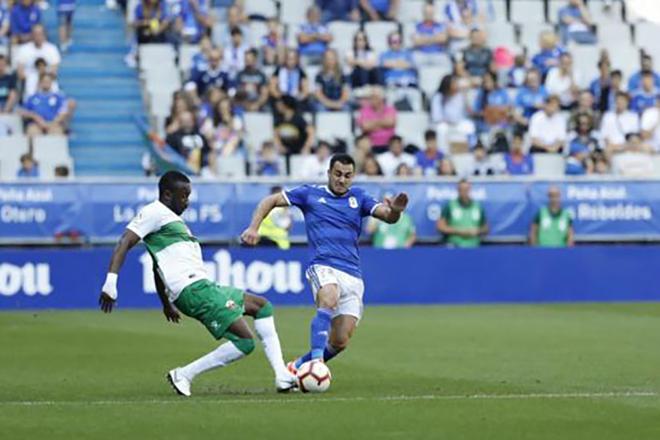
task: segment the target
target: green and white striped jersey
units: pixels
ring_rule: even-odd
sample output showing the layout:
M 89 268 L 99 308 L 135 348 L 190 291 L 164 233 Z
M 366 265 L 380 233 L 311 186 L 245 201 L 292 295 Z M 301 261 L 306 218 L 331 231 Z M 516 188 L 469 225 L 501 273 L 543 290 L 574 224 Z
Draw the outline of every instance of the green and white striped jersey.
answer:
M 183 289 L 189 285 L 201 279 L 210 279 L 205 269 L 200 245 L 182 219 L 162 203 L 157 200 L 143 207 L 137 215 L 126 227 L 139 236 L 145 244 L 148 251 L 155 261 L 162 279 L 167 289 L 170 301 L 176 300 Z

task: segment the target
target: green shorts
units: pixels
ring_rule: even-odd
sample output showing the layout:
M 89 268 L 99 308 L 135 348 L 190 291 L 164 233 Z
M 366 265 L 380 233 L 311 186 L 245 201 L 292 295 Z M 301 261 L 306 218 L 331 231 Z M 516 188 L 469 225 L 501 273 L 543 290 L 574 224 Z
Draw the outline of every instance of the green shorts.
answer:
M 231 340 L 232 335 L 228 330 L 232 323 L 244 315 L 244 291 L 233 287 L 223 287 L 208 280 L 200 280 L 183 289 L 178 298 L 174 301 L 174 305 L 184 314 L 201 322 L 213 336 L 216 340 L 225 337 Z

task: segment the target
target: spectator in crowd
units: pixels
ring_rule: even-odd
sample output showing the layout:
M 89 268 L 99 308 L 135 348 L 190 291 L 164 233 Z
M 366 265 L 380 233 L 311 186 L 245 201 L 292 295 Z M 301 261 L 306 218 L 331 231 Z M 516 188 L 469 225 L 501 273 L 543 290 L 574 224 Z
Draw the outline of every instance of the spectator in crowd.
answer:
M 592 154 L 591 158 L 594 165 L 594 174 L 601 175 L 605 175 L 610 174 L 611 170 L 610 169 L 610 165 L 609 161 L 605 152 L 601 150 L 598 150 Z
M 191 169 L 198 173 L 207 167 L 214 168 L 214 159 L 211 154 L 211 149 L 206 139 L 199 130 L 196 124 L 193 113 L 186 111 L 179 116 L 180 126 L 177 130 L 172 133 L 168 134 L 165 140 L 167 144 L 186 160 Z
M 374 85 L 379 83 L 378 64 L 378 59 L 375 53 L 370 46 L 367 35 L 362 29 L 355 33 L 353 40 L 353 49 L 346 54 L 346 66 L 350 71 L 351 85 L 354 90 L 368 85 Z
M 20 163 L 21 165 L 17 175 L 18 178 L 36 178 L 40 177 L 40 173 L 38 165 L 30 153 L 26 153 L 20 156 Z
M 599 75 L 590 82 L 589 89 L 594 98 L 596 105 L 601 111 L 610 109 L 605 105 L 601 105 L 601 98 L 603 94 L 607 95 L 611 86 L 611 76 L 612 72 L 610 59 L 602 57 L 598 62 Z M 607 100 L 607 96 L 605 96 L 606 102 Z
M 21 70 L 24 74 L 23 93 L 23 101 L 30 97 L 38 91 L 39 81 L 42 75 L 46 73 L 50 73 L 46 61 L 42 58 L 38 58 L 34 64 L 35 69 Z M 59 84 L 55 78 L 52 85 L 51 91 L 55 92 L 59 92 Z
M 76 0 L 58 0 L 57 3 L 58 27 L 59 44 L 61 51 L 67 51 L 72 43 L 73 21 L 73 17 L 76 7 Z
M 653 153 L 653 149 L 649 143 L 644 142 L 640 134 L 641 133 L 630 133 L 626 135 L 626 141 L 625 152 L 636 153 L 649 154 Z
M 453 162 L 448 158 L 444 158 L 439 162 L 438 169 L 438 175 L 447 177 L 448 176 L 456 176 L 457 174 Z
M 472 152 L 474 160 L 471 175 L 476 176 L 487 176 L 498 175 L 504 173 L 506 165 L 503 161 L 496 156 L 490 156 L 485 147 L 481 142 L 478 142 L 473 149 Z
M 263 110 L 268 101 L 268 88 L 266 76 L 258 67 L 258 53 L 256 49 L 252 48 L 245 52 L 245 66 L 243 70 L 238 73 L 237 80 L 237 93 L 241 92 L 245 94 L 246 98 L 245 103 L 245 110 L 252 112 Z
M 320 179 L 326 176 L 329 169 L 329 164 L 332 151 L 330 144 L 325 141 L 319 141 L 313 153 L 305 157 L 298 172 L 298 175 L 303 178 Z
M 223 59 L 224 63 L 222 68 L 227 74 L 230 84 L 235 84 L 239 72 L 243 70 L 245 66 L 245 55 L 249 49 L 248 45 L 244 43 L 244 38 L 241 30 L 239 27 L 235 27 L 230 30 L 231 40 L 230 45 L 226 46 L 224 50 Z
M 451 152 L 449 142 L 450 136 L 454 139 L 463 139 L 455 142 L 460 150 L 465 151 L 470 142 L 470 137 L 474 135 L 475 129 L 474 123 L 469 117 L 469 104 L 467 98 L 466 93 L 459 90 L 457 78 L 453 75 L 446 75 L 441 81 L 438 90 L 431 99 L 431 120 L 436 126 L 440 151 L 447 155 Z
M 636 112 L 641 115 L 647 108 L 655 107 L 655 105 L 658 94 L 658 90 L 654 84 L 654 73 L 651 71 L 642 71 L 641 87 L 632 93 L 632 97 L 630 107 L 631 110 Z
M 7 59 L 4 55 L 0 54 L 0 113 L 8 113 L 12 112 L 18 100 L 17 83 L 16 75 L 12 72 L 9 71 Z
M 371 88 L 369 101 L 365 101 L 360 110 L 357 120 L 357 124 L 362 131 L 368 136 L 372 146 L 372 151 L 376 153 L 381 153 L 387 151 L 390 139 L 394 136 L 396 124 L 397 112 L 393 106 L 386 104 L 382 87 L 375 86 Z
M 167 7 L 164 0 L 142 0 L 135 8 L 133 25 L 135 29 L 138 44 L 155 43 L 164 43 L 166 40 L 166 32 L 170 29 L 171 19 L 167 12 Z
M 63 93 L 52 91 L 52 85 L 55 77 L 49 73 L 44 73 L 40 79 L 39 86 L 39 90 L 25 101 L 21 114 L 26 122 L 26 134 L 29 136 L 36 136 L 46 134 L 62 134 L 66 132 L 68 123 L 75 107 L 75 101 L 67 99 Z
M 265 141 L 262 145 L 258 153 L 258 157 L 256 163 L 256 174 L 260 176 L 279 176 L 283 170 L 280 170 L 280 162 L 277 150 L 273 142 L 269 141 Z
M 267 34 L 261 38 L 261 51 L 263 60 L 263 64 L 269 66 L 283 64 L 286 57 L 286 47 L 281 23 L 275 18 L 269 18 L 267 21 Z
M 371 235 L 373 247 L 383 249 L 404 249 L 411 248 L 414 244 L 416 240 L 416 233 L 414 221 L 408 213 L 403 212 L 399 220 L 393 224 L 389 224 L 372 217 L 367 224 L 367 233 Z
M 450 61 L 447 55 L 448 49 L 448 39 L 447 28 L 445 24 L 435 20 L 435 9 L 433 4 L 427 3 L 423 5 L 423 20 L 416 25 L 414 34 L 412 36 L 412 44 L 414 51 L 414 59 L 416 65 L 449 64 Z
M 321 12 L 317 6 L 310 6 L 306 12 L 307 22 L 302 24 L 297 35 L 298 47 L 300 56 L 308 63 L 313 64 L 319 64 L 323 55 L 327 49 L 333 38 L 327 26 L 321 22 Z
M 180 11 L 175 21 L 175 26 L 178 34 L 183 42 L 193 44 L 198 43 L 203 36 L 209 34 L 213 26 L 213 19 L 209 11 L 210 2 L 206 0 L 182 0 Z
M 462 50 L 468 43 L 470 31 L 475 28 L 483 27 L 485 23 L 485 15 L 482 10 L 478 7 L 477 0 L 450 0 L 445 3 L 444 12 L 448 26 L 448 31 L 450 39 L 450 51 L 454 52 Z
M 509 117 L 511 114 L 512 108 L 509 96 L 506 90 L 502 88 L 498 85 L 496 73 L 488 71 L 483 76 L 480 87 L 476 95 L 472 110 L 477 122 L 477 131 L 482 132 L 489 133 L 497 129 L 506 129 L 509 124 Z
M 274 122 L 274 139 L 277 150 L 286 157 L 287 169 L 287 173 L 291 174 L 290 163 L 290 156 L 296 154 L 301 154 L 305 155 L 311 153 L 315 135 L 315 130 L 313 124 L 308 124 L 298 109 L 296 101 L 292 96 L 286 95 L 277 101 L 277 111 Z
M 629 110 L 629 95 L 624 92 L 618 92 L 616 98 L 616 102 L 614 111 L 609 111 L 604 114 L 601 123 L 601 137 L 605 151 L 610 156 L 625 149 L 626 139 L 626 134 L 639 132 L 639 116 L 634 112 Z
M 396 20 L 398 16 L 398 13 L 400 0 L 359 0 L 359 5 L 363 14 L 363 18 L 369 21 Z
M 383 74 L 383 80 L 388 89 L 389 87 L 393 97 L 393 102 L 407 101 L 406 107 L 413 109 L 418 109 L 422 106 L 419 97 L 419 93 L 416 88 L 418 83 L 417 78 L 417 72 L 411 52 L 403 47 L 402 36 L 397 30 L 388 34 L 388 39 L 389 49 L 381 54 L 379 61 Z M 409 88 L 413 88 L 412 92 Z
M 316 86 L 315 90 L 316 106 L 316 111 L 345 111 L 350 109 L 348 104 L 350 93 L 347 81 L 342 72 L 336 51 L 333 49 L 328 49 L 323 56 L 322 66 L 321 70 L 316 76 L 315 80 Z
M 424 176 L 432 176 L 437 175 L 439 163 L 445 156 L 438 150 L 437 136 L 435 130 L 426 130 L 425 135 L 425 148 L 416 153 L 416 165 Z
M 54 174 L 55 178 L 60 179 L 66 179 L 70 177 L 70 172 L 69 168 L 65 165 L 59 165 L 54 168 Z
M 416 162 L 415 157 L 404 151 L 403 141 L 401 137 L 396 134 L 389 139 L 389 150 L 377 156 L 377 159 L 384 176 L 389 177 L 394 176 L 399 165 L 401 164 L 405 164 L 412 168 L 415 166 Z
M 509 175 L 531 175 L 534 171 L 533 161 L 531 155 L 524 152 L 524 139 L 522 133 L 514 133 L 511 140 L 510 149 L 504 156 L 506 170 Z
M 281 249 L 286 250 L 290 248 L 289 231 L 293 224 L 293 219 L 289 207 L 274 207 L 266 217 L 261 224 L 258 231 L 260 238 L 259 245 L 264 246 L 274 245 Z M 272 186 L 270 194 L 279 194 L 284 190 L 281 186 Z
M 370 139 L 368 135 L 363 133 L 356 137 L 354 144 L 354 151 L 353 156 L 355 160 L 356 164 L 356 169 L 360 170 L 365 159 L 367 155 L 372 154 L 372 145 Z
M 570 247 L 574 245 L 574 232 L 572 222 L 572 218 L 568 210 L 562 208 L 561 201 L 561 193 L 558 187 L 552 185 L 548 191 L 549 204 L 541 208 L 536 215 L 530 227 L 529 239 L 530 245 L 544 247 Z
M 479 83 L 484 74 L 491 70 L 494 70 L 492 50 L 486 46 L 486 33 L 480 29 L 472 29 L 470 32 L 470 45 L 463 50 L 462 58 L 466 68 L 472 78 L 473 83 Z
M 170 134 L 176 131 L 180 128 L 180 117 L 185 112 L 194 112 L 194 106 L 189 96 L 182 91 L 177 91 L 173 93 L 172 105 L 170 109 L 170 113 L 165 119 L 165 133 Z M 202 119 L 205 119 L 212 112 L 209 110 L 208 114 L 205 114 Z
M 567 123 L 566 119 L 560 112 L 560 99 L 555 95 L 551 95 L 548 99 L 544 109 L 536 112 L 530 120 L 529 129 L 529 135 L 531 139 L 531 153 L 560 153 L 563 151 L 567 137 Z
M 562 110 L 569 110 L 575 105 L 577 96 L 579 90 L 578 85 L 580 81 L 580 75 L 578 71 L 573 68 L 573 62 L 571 54 L 567 52 L 560 55 L 559 66 L 551 68 L 546 78 L 545 87 L 548 94 L 559 96 Z
M 626 135 L 626 143 L 624 149 L 612 157 L 612 170 L 614 174 L 622 176 L 637 177 L 648 177 L 654 174 L 654 167 L 648 154 L 652 151 L 652 147 L 641 140 L 641 136 L 637 133 L 630 133 Z
M 541 79 L 539 71 L 535 69 L 530 69 L 527 74 L 525 85 L 518 90 L 515 100 L 515 107 L 514 118 L 519 125 L 526 127 L 529 123 L 529 118 L 538 111 L 544 108 L 548 94 L 545 88 L 541 83 Z
M 215 42 L 223 47 L 228 47 L 231 43 L 231 30 L 236 27 L 240 28 L 244 39 L 250 42 L 250 33 L 248 17 L 244 13 L 240 5 L 236 3 L 227 9 L 227 18 L 226 23 L 220 23 L 220 29 L 213 32 L 214 43 Z
M 370 177 L 383 176 L 382 170 L 378 161 L 373 153 L 369 153 L 365 158 L 359 173 Z
M 511 68 L 507 73 L 507 79 L 509 87 L 518 88 L 523 87 L 526 81 L 527 75 L 527 61 L 526 52 L 522 53 L 524 54 L 519 54 L 514 57 L 514 64 Z
M 28 42 L 32 39 L 32 28 L 36 25 L 41 22 L 41 11 L 35 0 L 19 0 L 13 4 L 10 16 L 10 31 L 13 44 L 20 44 Z
M 306 108 L 310 94 L 308 80 L 304 70 L 300 66 L 298 54 L 296 50 L 289 47 L 286 51 L 286 55 L 284 64 L 278 66 L 271 77 L 269 86 L 270 94 L 272 100 L 277 100 L 285 95 L 293 97 L 301 106 Z
M 243 145 L 244 123 L 243 119 L 234 113 L 231 100 L 225 97 L 220 100 L 214 110 L 211 118 L 207 118 L 204 122 L 200 130 L 207 140 L 215 158 L 229 157 L 237 154 L 241 154 Z
M 221 50 L 214 48 L 209 52 L 208 67 L 205 71 L 192 70 L 190 79 L 186 86 L 186 90 L 196 93 L 196 96 L 200 97 L 204 96 L 209 88 L 219 88 L 226 92 L 229 88 L 230 84 L 230 80 L 228 74 L 223 68 L 222 64 L 223 56 Z
M 398 177 L 409 177 L 414 175 L 414 169 L 409 166 L 409 165 L 405 163 L 400 163 L 397 167 L 395 171 L 395 176 Z
M 41 58 L 46 62 L 49 72 L 56 74 L 61 61 L 61 57 L 59 51 L 55 45 L 47 41 L 44 27 L 39 24 L 33 27 L 31 33 L 32 37 L 30 41 L 20 46 L 17 51 L 16 56 L 17 72 L 20 79 L 24 79 L 31 74 L 37 74 L 36 61 Z
M 532 59 L 533 66 L 537 68 L 544 79 L 550 69 L 559 65 L 559 59 L 562 54 L 566 52 L 565 49 L 558 44 L 558 39 L 555 33 L 551 31 L 543 31 L 540 35 L 539 40 L 540 52 L 535 55 Z
M 660 153 L 660 96 L 657 96 L 654 107 L 647 108 L 642 115 L 641 120 L 641 134 L 644 141 L 650 144 L 655 153 Z
M 351 21 L 356 22 L 360 20 L 360 14 L 358 6 L 358 0 L 316 0 L 317 5 L 321 10 L 322 20 L 325 24 L 331 21 Z
M 479 85 L 474 83 L 473 84 L 473 79 L 466 67 L 464 60 L 460 57 L 455 57 L 453 64 L 452 74 L 455 78 L 457 82 L 458 88 L 461 91 L 466 92 L 475 87 Z
M 458 184 L 458 198 L 447 203 L 443 208 L 441 216 L 437 223 L 437 228 L 440 233 L 444 235 L 446 243 L 451 246 L 462 247 L 479 247 L 482 237 L 488 234 L 489 229 L 484 210 L 480 203 L 471 198 L 471 183 L 463 178 Z
M 594 98 L 590 91 L 586 89 L 579 91 L 576 106 L 572 109 L 569 124 L 569 130 L 574 130 L 577 126 L 577 118 L 579 115 L 586 114 L 590 116 L 594 122 L 600 120 L 600 113 L 595 108 Z
M 205 35 L 200 40 L 199 45 L 199 51 L 194 54 L 191 59 L 191 70 L 189 76 L 192 77 L 199 75 L 207 70 L 208 70 L 208 61 L 210 54 L 214 47 L 209 36 Z
M 591 28 L 592 22 L 590 14 L 583 0 L 569 0 L 569 4 L 559 10 L 558 17 L 559 21 L 562 44 L 566 45 L 569 41 L 573 41 L 579 44 L 595 44 L 597 40 L 596 36 Z
M 653 73 L 654 81 L 654 85 L 656 89 L 660 89 L 660 75 L 654 70 L 653 65 L 653 61 L 652 57 L 643 51 L 640 51 L 640 70 L 632 74 L 629 79 L 628 84 L 628 92 L 632 93 L 641 87 L 642 77 L 643 72 L 647 71 L 651 71 Z
M 593 117 L 588 113 L 579 113 L 576 119 L 577 125 L 575 131 L 568 144 L 568 156 L 566 160 L 566 175 L 576 175 L 591 174 L 593 171 L 593 163 L 591 159 L 592 154 L 598 149 L 598 142 L 594 135 L 593 128 Z

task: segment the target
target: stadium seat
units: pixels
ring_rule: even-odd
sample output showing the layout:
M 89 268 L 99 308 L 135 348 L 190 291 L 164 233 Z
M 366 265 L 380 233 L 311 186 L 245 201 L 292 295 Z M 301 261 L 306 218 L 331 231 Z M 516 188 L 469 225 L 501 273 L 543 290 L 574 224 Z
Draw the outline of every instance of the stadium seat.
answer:
M 511 0 L 511 22 L 519 24 L 534 22 L 540 23 L 546 21 L 543 5 L 543 1 L 515 0 Z
M 451 160 L 453 164 L 457 176 L 462 177 L 466 177 L 471 175 L 473 171 L 475 162 L 474 156 L 469 153 L 464 153 L 462 154 L 455 154 L 451 156 Z
M 378 22 L 367 22 L 364 27 L 366 33 L 367 33 L 371 47 L 377 54 L 388 50 L 388 46 L 387 37 L 390 32 L 397 31 L 399 28 L 397 23 L 391 22 L 382 21 Z
M 301 171 L 304 165 L 306 159 L 305 155 L 298 154 L 290 156 L 290 164 L 291 174 L 290 172 L 291 177 L 300 177 L 304 174 Z
M 28 138 L 21 135 L 19 136 L 10 136 L 0 138 L 0 157 L 2 158 L 0 175 L 2 175 L 4 179 L 12 179 L 16 178 L 17 173 L 20 168 L 20 156 L 28 152 L 29 148 Z
M 587 88 L 591 81 L 597 77 L 599 73 L 597 65 L 600 55 L 600 50 L 597 46 L 585 45 L 569 45 L 569 50 L 573 57 L 573 65 L 576 71 L 579 72 L 580 82 L 578 86 Z
M 425 145 L 424 138 L 424 133 L 429 127 L 430 122 L 428 112 L 400 112 L 397 114 L 396 133 L 403 138 L 405 144 L 411 143 L 423 150 Z
M 343 60 L 346 53 L 352 49 L 354 35 L 359 29 L 359 24 L 350 22 L 335 21 L 328 24 L 330 33 L 333 35 L 333 40 L 331 44 L 331 47 L 337 50 L 340 59 Z
M 316 115 L 316 135 L 317 139 L 329 141 L 331 142 L 336 139 L 341 139 L 347 142 L 352 141 L 353 135 L 351 121 L 351 114 L 348 112 L 318 112 Z
M 23 135 L 23 124 L 22 120 L 20 116 L 16 114 L 2 114 L 0 117 L 0 123 L 6 126 L 9 130 L 11 135 Z
M 159 117 L 163 117 L 169 116 L 172 104 L 173 93 L 168 91 L 161 92 L 155 92 L 149 94 L 149 105 L 151 112 L 151 114 Z
M 244 11 L 246 15 L 251 16 L 260 16 L 265 18 L 276 17 L 277 15 L 277 6 L 273 0 L 244 0 Z M 287 2 L 285 0 L 281 2 L 283 3 Z
M 245 161 L 243 157 L 236 155 L 235 156 L 221 157 L 217 159 L 216 170 L 218 176 L 223 177 L 243 177 L 246 175 L 245 170 Z
M 631 28 L 628 24 L 622 23 L 610 23 L 606 24 L 602 23 L 598 23 L 597 28 L 598 43 L 605 47 L 609 47 L 611 45 L 632 45 L 631 36 Z
M 548 10 L 548 22 L 558 24 L 559 22 L 558 18 L 560 9 L 568 5 L 568 0 L 550 0 Z
M 565 164 L 564 157 L 559 154 L 534 154 L 532 155 L 534 166 L 534 174 L 536 177 L 547 178 L 552 178 L 564 176 L 565 170 Z
M 268 33 L 268 28 L 266 22 L 260 21 L 252 20 L 249 25 L 249 39 L 248 44 L 253 47 L 261 47 L 261 38 Z
M 617 24 L 623 22 L 622 11 L 622 1 L 616 1 L 610 2 L 611 6 L 610 11 L 605 11 L 603 7 L 603 2 L 590 1 L 587 6 L 590 12 L 592 21 L 599 24 L 611 24 L 609 23 Z M 640 17 L 636 17 L 628 11 L 628 20 L 636 20 Z
M 542 22 L 533 22 L 529 21 L 520 25 L 520 45 L 526 47 L 531 54 L 536 53 L 539 49 L 539 36 L 542 31 L 554 31 L 554 26 L 550 24 Z
M 192 64 L 192 60 L 193 56 L 197 54 L 200 50 L 198 45 L 182 44 L 179 49 L 178 65 L 180 70 L 184 76 L 187 76 L 191 68 Z
M 58 166 L 66 166 L 69 171 L 69 178 L 73 177 L 75 176 L 74 171 L 75 170 L 74 161 L 71 157 L 67 157 L 59 160 L 55 162 L 39 162 L 39 168 L 40 178 L 45 179 L 55 179 L 55 168 Z
M 418 68 L 420 88 L 429 100 L 436 92 L 443 77 L 451 72 L 451 66 L 425 66 Z
M 172 93 L 175 91 L 180 89 L 182 85 L 180 72 L 176 68 L 172 69 L 164 68 L 161 70 L 151 70 L 143 73 L 143 79 L 144 77 L 146 91 L 150 94 L 155 93 Z
M 656 154 L 650 157 L 653 163 L 654 176 L 656 177 L 660 177 L 660 155 Z
M 518 45 L 516 41 L 515 30 L 511 24 L 502 22 L 487 23 L 486 29 L 488 41 L 491 47 L 496 47 L 503 46 L 514 50 Z
M 43 136 L 37 136 L 33 138 L 33 154 L 36 160 L 42 164 L 44 163 L 57 164 L 61 161 L 65 160 L 70 157 L 68 138 L 64 135 L 45 135 Z
M 406 0 L 405 5 L 400 8 L 398 18 L 401 23 L 406 24 L 410 23 L 415 24 L 421 21 L 423 17 L 423 8 L 426 2 L 427 1 L 421 0 Z M 436 20 L 441 21 L 436 9 Z
M 244 116 L 246 136 L 245 138 L 248 148 L 251 153 L 260 150 L 262 143 L 267 140 L 272 140 L 274 131 L 273 130 L 273 115 L 269 113 L 250 112 L 246 112 Z
M 157 70 L 164 66 L 175 66 L 176 54 L 174 47 L 170 44 L 141 44 L 138 49 L 140 64 L 140 70 Z
M 314 4 L 313 0 L 280 0 L 280 19 L 283 23 L 295 26 L 294 33 L 297 32 L 297 27 L 306 21 L 306 14 L 308 7 Z M 292 30 L 290 25 L 289 32 Z
M 657 46 L 658 42 L 658 35 L 660 35 L 660 25 L 653 23 L 646 22 L 642 22 L 635 25 L 635 39 L 637 46 L 642 47 L 648 47 Z
M 487 14 L 488 22 L 492 23 L 494 22 L 505 23 L 507 22 L 506 9 L 506 0 L 492 0 L 487 3 Z

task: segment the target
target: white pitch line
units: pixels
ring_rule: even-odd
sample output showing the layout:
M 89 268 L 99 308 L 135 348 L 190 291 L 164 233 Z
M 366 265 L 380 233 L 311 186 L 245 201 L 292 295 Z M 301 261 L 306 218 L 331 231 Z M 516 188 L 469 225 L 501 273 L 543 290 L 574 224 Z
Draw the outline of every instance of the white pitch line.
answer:
M 0 401 L 0 406 L 42 406 L 115 405 L 128 405 L 133 404 L 156 405 L 185 404 L 189 403 L 198 404 L 288 404 L 319 402 L 344 402 L 381 401 L 385 402 L 434 400 L 438 401 L 449 400 L 547 400 L 574 399 L 607 399 L 645 397 L 660 397 L 660 393 L 652 391 L 630 391 L 628 392 L 592 392 L 558 393 L 499 394 L 444 395 L 426 395 L 372 396 L 322 397 L 302 396 L 298 399 L 255 398 L 199 399 L 178 398 L 174 399 L 120 400 L 67 401 L 45 400 L 23 401 Z

